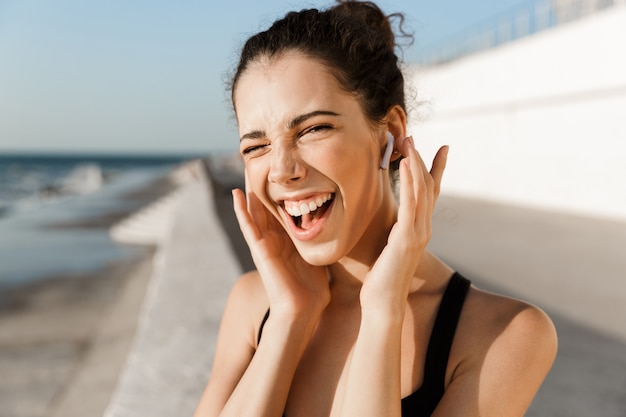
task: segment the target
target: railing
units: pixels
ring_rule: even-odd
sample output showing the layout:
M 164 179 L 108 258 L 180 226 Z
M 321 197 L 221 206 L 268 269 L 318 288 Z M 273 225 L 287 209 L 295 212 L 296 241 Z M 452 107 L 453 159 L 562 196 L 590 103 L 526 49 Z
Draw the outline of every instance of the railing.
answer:
M 589 15 L 614 6 L 626 4 L 626 0 L 541 0 L 523 3 L 508 11 L 493 17 L 482 23 L 468 28 L 445 40 L 426 48 L 421 57 L 418 58 L 417 63 L 423 65 L 435 65 L 447 62 L 471 54 L 498 46 Z

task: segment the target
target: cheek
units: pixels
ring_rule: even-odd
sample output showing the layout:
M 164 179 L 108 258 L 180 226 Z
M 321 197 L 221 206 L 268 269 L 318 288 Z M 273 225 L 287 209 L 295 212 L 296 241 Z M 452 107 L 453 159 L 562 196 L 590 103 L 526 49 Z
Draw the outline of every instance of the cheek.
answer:
M 367 147 L 363 147 L 341 141 L 329 141 L 326 143 L 319 143 L 314 146 L 306 147 L 301 154 L 302 158 L 309 167 L 313 167 L 328 177 L 337 182 L 342 182 L 353 179 L 357 180 L 364 179 L 363 175 L 370 175 L 364 171 L 370 171 L 372 161 L 370 152 Z
M 380 206 L 382 199 L 382 184 L 379 166 L 379 159 L 372 153 L 363 151 L 349 156 L 347 160 L 338 165 L 342 171 L 340 175 L 343 179 L 341 185 L 345 200 L 344 204 L 349 213 L 362 221 L 367 221 Z
M 329 165 L 333 169 L 346 185 L 350 184 L 351 188 L 355 187 L 360 190 L 364 188 L 366 189 L 375 187 L 374 181 L 378 171 L 378 161 L 374 159 L 373 154 L 365 148 L 352 149 L 344 153 L 334 153 Z
M 245 166 L 246 184 L 246 192 L 252 192 L 262 201 L 264 205 L 270 209 L 271 205 L 267 196 L 268 195 L 266 190 L 268 171 L 268 167 L 264 164 L 262 160 L 255 160 L 246 162 Z

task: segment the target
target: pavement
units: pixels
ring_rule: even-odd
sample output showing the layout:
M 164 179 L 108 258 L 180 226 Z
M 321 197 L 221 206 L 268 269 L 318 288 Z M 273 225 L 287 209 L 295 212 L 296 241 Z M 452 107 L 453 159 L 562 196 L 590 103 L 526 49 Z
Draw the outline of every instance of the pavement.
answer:
M 139 316 L 139 325 L 124 368 L 120 374 L 119 382 L 103 415 L 107 417 L 152 417 L 191 416 L 207 383 L 214 354 L 217 334 L 227 296 L 233 283 L 241 273 L 241 268 L 217 215 L 211 178 L 206 170 L 199 170 L 197 181 L 189 182 L 179 190 L 170 232 L 155 254 L 154 269 Z

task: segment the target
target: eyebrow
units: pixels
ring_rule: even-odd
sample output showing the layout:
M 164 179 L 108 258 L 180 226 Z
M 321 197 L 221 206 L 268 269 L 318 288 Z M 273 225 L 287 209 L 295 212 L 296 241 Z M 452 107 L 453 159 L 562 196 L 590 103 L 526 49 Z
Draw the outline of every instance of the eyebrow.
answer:
M 335 117 L 340 115 L 332 111 L 324 110 L 317 110 L 305 114 L 299 115 L 292 119 L 287 125 L 287 129 L 292 129 L 302 123 L 311 118 L 318 116 L 331 116 Z M 255 139 L 262 138 L 266 136 L 265 132 L 262 130 L 254 130 L 241 136 L 240 141 L 242 141 L 245 139 Z

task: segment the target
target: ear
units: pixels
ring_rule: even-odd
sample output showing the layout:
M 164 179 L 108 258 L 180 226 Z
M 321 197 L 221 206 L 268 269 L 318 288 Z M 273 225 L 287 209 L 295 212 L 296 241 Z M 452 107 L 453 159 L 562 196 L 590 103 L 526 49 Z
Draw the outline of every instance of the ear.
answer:
M 389 110 L 383 120 L 383 128 L 390 133 L 395 139 L 394 152 L 392 152 L 390 160 L 393 161 L 401 157 L 401 153 L 397 152 L 402 144 L 407 133 L 406 129 L 407 119 L 404 109 L 398 105 L 394 105 Z M 387 136 L 383 135 L 382 139 L 385 143 L 381 143 L 381 147 L 386 147 L 387 143 Z

